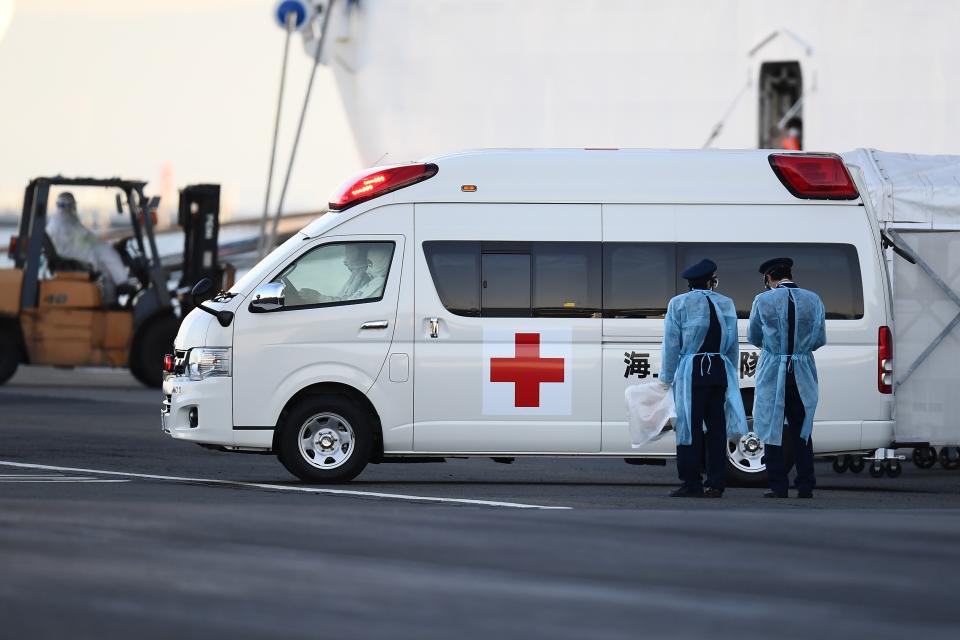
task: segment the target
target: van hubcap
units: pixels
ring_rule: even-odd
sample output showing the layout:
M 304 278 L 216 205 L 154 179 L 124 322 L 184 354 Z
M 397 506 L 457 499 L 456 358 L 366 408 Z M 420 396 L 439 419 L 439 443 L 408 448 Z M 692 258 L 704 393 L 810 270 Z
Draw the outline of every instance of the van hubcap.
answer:
M 354 449 L 354 431 L 348 421 L 338 414 L 324 412 L 312 416 L 304 422 L 299 431 L 298 443 L 300 452 L 304 460 L 312 466 L 322 469 L 331 469 L 341 466 L 351 457 Z
M 728 441 L 728 458 L 735 467 L 741 471 L 748 473 L 758 473 L 765 470 L 764 457 L 764 444 L 754 432 L 750 432 L 740 438 Z

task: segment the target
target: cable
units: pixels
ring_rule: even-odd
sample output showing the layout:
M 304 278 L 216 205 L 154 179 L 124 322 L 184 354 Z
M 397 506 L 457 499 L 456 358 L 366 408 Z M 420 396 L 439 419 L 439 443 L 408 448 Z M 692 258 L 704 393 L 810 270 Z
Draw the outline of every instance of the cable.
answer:
M 326 10 L 321 29 L 320 37 L 317 44 L 312 67 L 292 149 L 276 212 L 273 219 L 269 235 L 266 240 L 266 251 L 272 250 L 275 243 L 279 221 L 282 216 L 284 202 L 297 151 L 317 69 L 319 65 L 326 38 L 327 29 L 335 0 L 330 0 Z
M 257 248 L 258 259 L 263 257 L 266 252 L 265 232 L 268 214 L 278 137 L 281 116 L 290 41 L 295 28 L 297 17 L 295 11 L 289 11 L 286 15 L 286 32 L 276 112 L 275 121 L 264 204 L 259 229 Z
M 720 134 L 727 120 L 733 112 L 743 95 L 751 86 L 749 78 L 747 82 L 740 90 L 722 117 L 714 127 L 705 143 L 702 146 L 703 149 L 709 148 L 713 142 Z

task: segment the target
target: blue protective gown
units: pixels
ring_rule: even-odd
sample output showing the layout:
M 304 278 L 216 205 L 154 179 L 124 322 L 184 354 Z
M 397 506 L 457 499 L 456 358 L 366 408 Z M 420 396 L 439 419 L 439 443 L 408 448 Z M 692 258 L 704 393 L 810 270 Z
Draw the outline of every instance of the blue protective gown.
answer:
M 677 415 L 675 430 L 677 443 L 683 445 L 691 444 L 692 369 L 694 357 L 704 340 L 709 326 L 710 315 L 707 297 L 714 303 L 721 326 L 721 337 L 720 350 L 712 359 L 711 366 L 724 365 L 727 382 L 725 408 L 726 425 L 728 437 L 735 437 L 747 433 L 746 420 L 735 365 L 739 357 L 736 309 L 732 299 L 715 292 L 706 290 L 693 290 L 670 299 L 665 320 L 662 367 L 659 380 L 673 385 Z M 703 429 L 702 424 L 695 427 Z
M 756 385 L 753 413 L 753 429 L 764 443 L 780 446 L 783 428 L 785 387 L 788 367 L 792 367 L 805 412 L 801 436 L 806 442 L 810 438 L 818 397 L 818 381 L 816 365 L 812 352 L 826 343 L 824 307 L 819 297 L 813 292 L 800 288 L 777 287 L 760 294 L 755 298 L 750 316 L 748 340 L 761 349 L 755 377 Z M 793 297 L 795 306 L 794 356 L 788 356 L 788 297 Z

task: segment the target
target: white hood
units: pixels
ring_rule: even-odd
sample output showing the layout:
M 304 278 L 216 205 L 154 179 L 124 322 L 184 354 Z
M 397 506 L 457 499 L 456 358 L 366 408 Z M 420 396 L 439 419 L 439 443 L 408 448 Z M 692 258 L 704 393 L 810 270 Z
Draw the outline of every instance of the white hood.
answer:
M 205 346 L 214 347 L 232 347 L 233 323 L 227 327 L 222 327 L 214 316 L 199 309 L 194 309 L 183 319 L 174 342 L 175 350 L 188 350 L 192 348 Z M 217 303 L 208 301 L 203 304 L 216 311 L 227 309 L 235 310 L 239 303 L 235 299 L 225 303 Z

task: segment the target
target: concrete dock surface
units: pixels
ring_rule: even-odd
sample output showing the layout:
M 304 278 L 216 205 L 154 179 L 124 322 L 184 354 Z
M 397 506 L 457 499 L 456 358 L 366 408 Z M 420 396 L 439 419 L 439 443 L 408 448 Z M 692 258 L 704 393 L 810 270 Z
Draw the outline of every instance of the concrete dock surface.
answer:
M 960 471 L 920 470 L 908 462 L 897 479 L 833 473 L 828 462 L 817 463 L 818 489 L 814 500 L 764 500 L 759 489 L 729 488 L 722 500 L 677 500 L 665 496 L 676 483 L 674 467 L 635 467 L 616 459 L 520 459 L 508 466 L 485 459 L 451 460 L 442 464 L 373 464 L 350 485 L 308 486 L 295 481 L 272 456 L 222 453 L 171 440 L 159 427 L 160 393 L 140 387 L 126 371 L 23 368 L 0 392 L 0 637 L 218 637 L 473 638 L 782 637 L 952 637 L 956 632 L 956 594 L 960 588 Z

